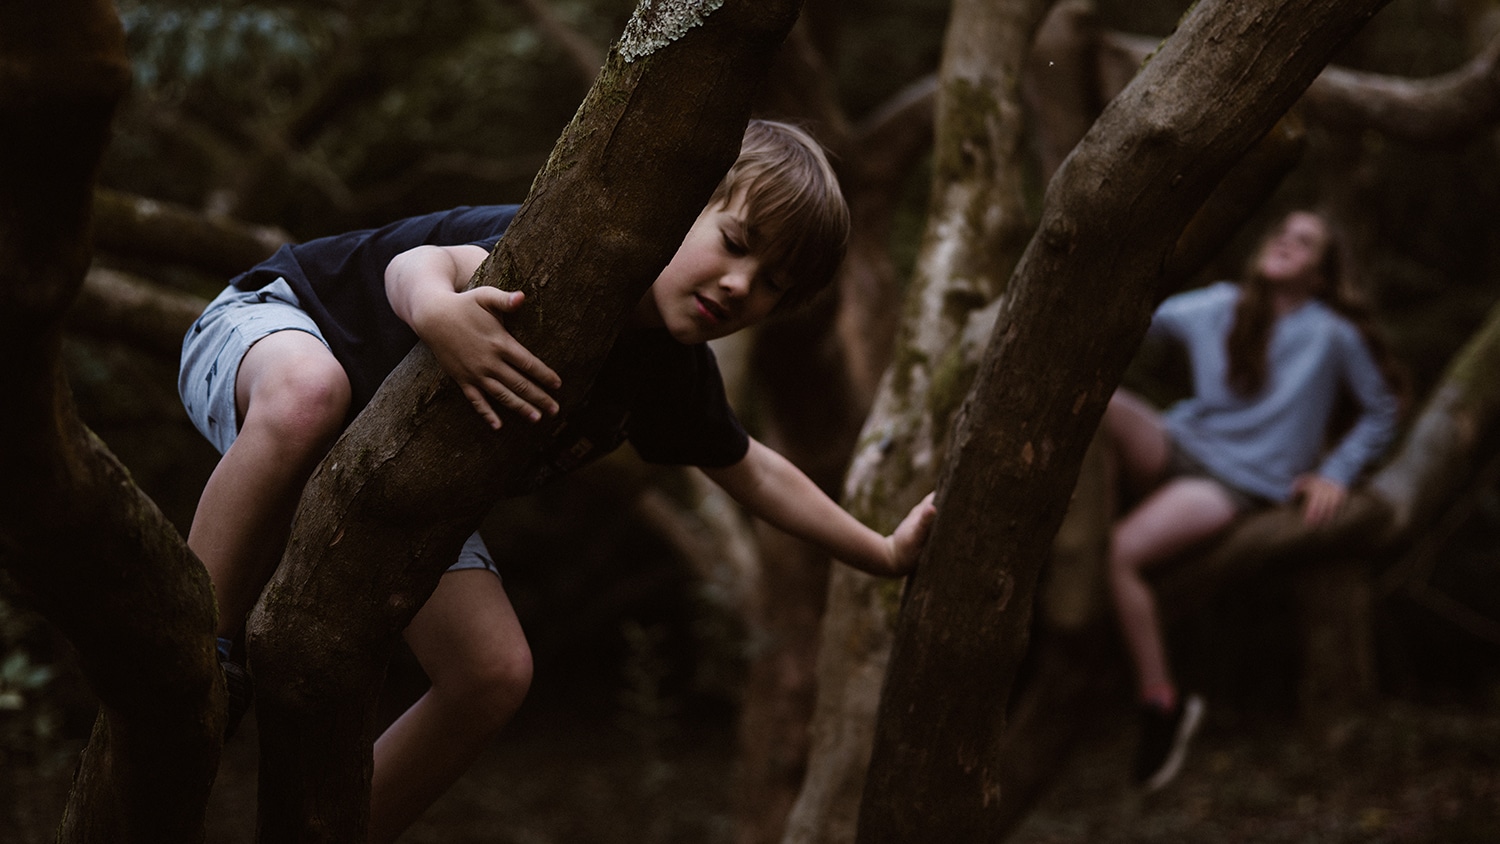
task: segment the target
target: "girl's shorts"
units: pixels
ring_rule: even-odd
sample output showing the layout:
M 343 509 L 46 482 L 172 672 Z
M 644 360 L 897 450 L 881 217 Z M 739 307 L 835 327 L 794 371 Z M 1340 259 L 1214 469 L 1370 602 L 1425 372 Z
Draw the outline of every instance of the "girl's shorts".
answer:
M 1175 440 L 1171 438 L 1167 465 L 1162 480 L 1168 480 L 1179 477 L 1200 477 L 1213 481 L 1223 489 L 1232 503 L 1239 516 L 1268 506 L 1271 502 L 1262 496 L 1239 488 L 1226 482 L 1212 473 L 1209 469 L 1179 446 Z
M 178 383 L 179 394 L 193 424 L 222 455 L 238 435 L 239 423 L 236 406 L 236 378 L 241 362 L 252 345 L 272 333 L 287 330 L 305 331 L 327 344 L 313 319 L 301 308 L 299 300 L 285 280 L 279 278 L 259 289 L 246 291 L 230 286 L 214 299 L 187 332 L 183 344 Z M 468 538 L 456 563 L 447 570 L 484 569 L 500 575 L 478 532 Z

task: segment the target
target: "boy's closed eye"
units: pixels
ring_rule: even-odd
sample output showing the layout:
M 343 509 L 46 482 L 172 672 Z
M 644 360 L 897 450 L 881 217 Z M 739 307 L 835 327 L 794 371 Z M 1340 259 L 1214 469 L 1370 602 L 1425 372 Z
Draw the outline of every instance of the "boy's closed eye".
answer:
M 743 235 L 732 231 L 726 228 L 721 231 L 723 246 L 726 252 L 736 257 L 742 257 L 748 255 L 750 251 Z

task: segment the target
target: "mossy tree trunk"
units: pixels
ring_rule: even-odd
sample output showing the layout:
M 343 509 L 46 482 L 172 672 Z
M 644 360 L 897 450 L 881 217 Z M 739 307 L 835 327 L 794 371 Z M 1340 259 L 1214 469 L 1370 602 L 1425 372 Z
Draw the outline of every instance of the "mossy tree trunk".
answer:
M 873 525 L 889 529 L 935 484 L 950 422 L 978 360 L 979 344 L 993 318 L 993 308 L 1032 228 L 1025 207 L 1021 163 L 1026 139 L 1019 92 L 1021 63 L 1047 2 L 984 3 L 961 0 L 951 11 L 937 93 L 935 172 L 928 224 L 894 356 L 864 427 L 845 486 L 845 499 L 850 511 Z M 803 787 L 788 822 L 784 842 L 850 841 L 868 758 L 880 685 L 902 585 L 837 567 L 832 575 L 819 655 L 819 686 L 812 727 L 812 753 Z
M 223 690 L 213 650 L 214 607 L 207 576 L 179 535 L 108 450 L 78 419 L 60 363 L 60 323 L 82 282 L 91 254 L 89 232 L 91 191 L 116 104 L 129 83 L 123 33 L 112 4 L 98 0 L 0 4 L 0 183 L 0 354 L 6 362 L 0 377 L 7 412 L 0 416 L 0 565 L 71 641 L 102 709 L 76 775 L 58 840 L 116 844 L 200 841 L 223 729 Z
M 1027 644 L 1034 591 L 1099 417 L 1148 324 L 1165 266 L 1189 220 L 1233 164 L 1267 132 L 1321 70 L 1330 55 L 1384 4 L 1381 0 L 1285 0 L 1253 6 L 1222 0 L 1197 4 L 1131 85 L 1112 102 L 1055 176 L 1048 190 L 1042 221 L 1015 274 L 972 390 L 958 416 L 941 478 L 937 524 L 901 611 L 860 813 L 858 841 L 992 840 L 1007 827 L 1001 812 L 1006 785 L 1003 712 Z
M 375 695 L 393 644 L 490 505 L 517 485 L 526 460 L 549 434 L 550 427 L 510 423 L 497 434 L 488 430 L 420 346 L 397 370 L 329 454 L 308 484 L 285 558 L 252 617 L 249 642 L 262 733 L 260 839 L 265 842 L 362 841 L 367 821 Z M 562 376 L 563 416 L 583 394 L 624 318 L 665 265 L 734 156 L 764 69 L 796 18 L 798 2 L 642 3 L 536 183 L 523 209 L 476 280 L 526 291 L 529 306 L 506 321 L 517 337 Z
M 900 313 L 897 273 L 889 248 L 894 219 L 906 180 L 931 147 L 934 96 L 931 76 L 899 92 L 861 121 L 850 121 L 832 97 L 834 56 L 821 52 L 811 32 L 810 5 L 777 60 L 759 111 L 767 117 L 793 120 L 810 128 L 831 151 L 851 213 L 850 242 L 831 297 L 792 318 L 777 319 L 756 330 L 749 358 L 758 401 L 757 434 L 835 497 L 889 358 Z M 736 840 L 741 844 L 770 844 L 780 840 L 805 776 L 816 685 L 816 662 L 830 566 L 826 552 L 757 522 L 758 587 L 746 618 L 755 647 L 749 664 L 740 714 L 735 796 Z
M 1495 444 L 1476 441 L 1474 432 L 1495 430 L 1486 383 L 1454 378 L 1494 355 L 1495 317 L 1474 337 L 1427 408 L 1401 452 L 1356 498 L 1343 518 L 1319 532 L 1305 529 L 1293 511 L 1277 509 L 1248 519 L 1200 555 L 1152 573 L 1161 591 L 1161 610 L 1168 620 L 1200 613 L 1227 585 L 1267 574 L 1294 578 L 1304 642 L 1300 710 L 1309 727 L 1331 723 L 1368 698 L 1373 688 L 1370 565 L 1430 530 L 1438 515 L 1464 496 L 1472 466 L 1494 459 Z M 1105 460 L 1085 464 L 1044 585 L 1027 682 L 1013 700 L 1002 753 L 1007 760 L 1006 815 L 1018 820 L 1054 777 L 1056 766 L 1098 707 L 1114 705 L 1126 679 L 1116 644 L 1116 625 L 1103 591 L 1103 538 L 1113 517 L 1111 509 L 1090 504 L 1091 491 L 1107 483 Z M 1410 90 L 1453 91 L 1488 73 L 1493 61 L 1487 48 L 1459 72 L 1422 82 L 1326 69 L 1311 85 L 1296 109 L 1227 175 L 1181 239 L 1161 294 L 1169 293 L 1252 214 L 1300 152 L 1303 123 L 1324 124 L 1323 110 L 1315 102 L 1332 97 L 1361 101 L 1345 113 L 1367 115 L 1359 130 L 1400 135 L 1403 127 L 1386 119 L 1406 114 L 1413 105 Z M 1050 90 L 1031 101 L 1038 110 L 1109 100 L 1118 92 L 1160 42 L 1115 34 L 1103 38 L 1089 29 L 1088 17 L 1074 12 L 1052 19 L 1054 45 L 1048 59 L 1083 66 L 1108 65 L 1096 91 L 1088 74 L 1065 71 L 1062 75 L 1087 90 Z M 1080 138 L 1054 132 L 1054 159 L 1060 161 Z M 1467 130 L 1471 138 L 1492 124 L 1477 107 Z M 1046 125 L 1072 127 L 1084 122 L 1071 115 L 1050 115 Z M 1452 105 L 1452 97 L 1440 96 L 1425 105 L 1440 112 Z M 1392 511 L 1379 502 L 1387 498 L 1400 504 Z M 1399 564 L 1386 579 L 1400 579 Z

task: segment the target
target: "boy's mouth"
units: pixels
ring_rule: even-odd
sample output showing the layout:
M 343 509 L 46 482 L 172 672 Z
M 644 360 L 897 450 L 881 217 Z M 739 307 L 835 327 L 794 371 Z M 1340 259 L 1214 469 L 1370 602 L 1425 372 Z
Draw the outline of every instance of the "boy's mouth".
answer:
M 724 306 L 700 294 L 695 294 L 694 298 L 702 314 L 716 324 L 726 322 L 729 318 L 729 312 Z

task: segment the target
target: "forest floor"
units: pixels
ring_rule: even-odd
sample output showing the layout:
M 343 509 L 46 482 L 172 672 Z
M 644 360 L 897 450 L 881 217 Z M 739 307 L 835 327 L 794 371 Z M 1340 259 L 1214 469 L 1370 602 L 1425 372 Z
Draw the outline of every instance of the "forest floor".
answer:
M 1010 840 L 1021 844 L 1476 844 L 1500 842 L 1500 701 L 1499 697 L 1486 705 L 1441 705 L 1386 701 L 1327 735 L 1309 738 L 1290 720 L 1212 711 L 1180 779 L 1158 794 L 1143 798 L 1124 779 L 1134 734 L 1124 717 L 1096 724 L 1037 810 Z M 639 718 L 604 715 L 595 711 L 525 711 L 508 734 L 493 745 L 464 779 L 403 839 L 404 844 L 728 844 L 731 840 L 733 728 L 727 715 L 686 725 L 678 721 L 652 726 Z M 210 844 L 250 844 L 254 758 L 250 734 L 231 745 L 214 803 L 216 821 Z
M 1141 797 L 1125 783 L 1134 730 L 1124 712 L 1093 722 L 1043 802 L 1010 841 L 1028 844 L 1471 844 L 1500 842 L 1500 692 L 1500 688 L 1476 700 L 1443 704 L 1387 699 L 1333 731 L 1312 738 L 1287 714 L 1241 713 L 1210 701 L 1209 716 L 1180 779 L 1155 796 Z M 486 749 L 473 769 L 402 839 L 403 844 L 730 844 L 734 726 L 727 706 L 689 720 L 625 707 L 611 690 L 571 690 L 564 705 L 557 694 L 534 696 L 505 734 Z M 249 844 L 253 841 L 256 741 L 253 715 L 227 747 L 211 803 L 208 844 Z M 0 843 L 35 844 L 51 840 L 71 773 L 71 760 L 46 772 L 8 772 L 8 781 L 26 785 L 10 795 L 9 820 L 0 825 Z
M 1418 704 L 1389 700 L 1323 734 L 1312 737 L 1288 720 L 1216 714 L 1210 701 L 1209 717 L 1179 778 L 1155 795 L 1143 796 L 1126 786 L 1124 775 L 1132 749 L 1130 725 L 1122 724 L 1110 735 L 1097 735 L 1070 760 L 1066 772 L 1012 841 L 1039 844 L 1211 842 L 1257 844 L 1477 844 L 1500 841 L 1500 701 L 1485 706 Z

